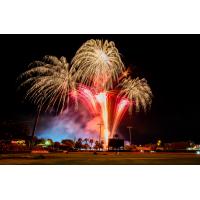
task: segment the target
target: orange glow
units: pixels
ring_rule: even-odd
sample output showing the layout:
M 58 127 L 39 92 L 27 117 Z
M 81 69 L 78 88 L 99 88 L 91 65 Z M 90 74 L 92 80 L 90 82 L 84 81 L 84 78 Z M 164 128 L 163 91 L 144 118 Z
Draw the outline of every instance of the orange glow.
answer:
M 106 92 L 103 92 L 99 93 L 97 96 L 96 94 L 96 98 L 100 105 L 101 109 L 102 112 L 101 112 L 104 128 L 103 134 L 104 140 L 104 151 L 107 148 L 108 144 L 108 140 L 110 133 L 109 135 L 108 115 L 107 100 L 107 96 Z

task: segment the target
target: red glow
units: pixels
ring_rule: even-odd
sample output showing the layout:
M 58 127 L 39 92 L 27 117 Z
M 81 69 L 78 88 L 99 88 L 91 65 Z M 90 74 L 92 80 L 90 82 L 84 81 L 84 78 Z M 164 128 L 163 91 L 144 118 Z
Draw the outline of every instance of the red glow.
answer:
M 129 100 L 125 98 L 121 98 L 117 97 L 116 92 L 112 91 L 113 92 L 101 91 L 103 92 L 95 91 L 93 88 L 80 84 L 77 90 L 74 94 L 72 92 L 72 96 L 76 96 L 80 102 L 84 105 L 93 116 L 98 118 L 100 120 L 98 123 L 103 123 L 103 127 L 102 138 L 104 141 L 104 149 L 106 149 L 108 144 L 108 139 L 109 137 L 113 137 L 115 133 L 117 128 L 128 108 L 130 104 Z M 94 122 L 93 126 L 97 127 L 97 122 L 95 119 Z M 112 123 L 112 128 L 111 125 L 111 121 Z
M 121 99 L 117 99 L 116 101 L 115 110 L 114 108 L 114 113 L 116 113 L 114 117 L 114 120 L 112 129 L 111 136 L 113 137 L 115 133 L 118 126 L 127 110 L 130 104 L 130 101 L 127 99 L 123 98 Z

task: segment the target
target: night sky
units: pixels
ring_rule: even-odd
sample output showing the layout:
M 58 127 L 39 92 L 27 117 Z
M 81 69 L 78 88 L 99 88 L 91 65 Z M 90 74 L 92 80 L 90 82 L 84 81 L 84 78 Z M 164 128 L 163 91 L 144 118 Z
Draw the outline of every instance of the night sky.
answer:
M 145 77 L 152 89 L 154 96 L 151 110 L 147 114 L 142 113 L 132 116 L 132 118 L 127 116 L 121 125 L 120 129 L 126 139 L 128 139 L 127 125 L 132 125 L 134 128 L 134 142 L 141 143 L 155 142 L 158 138 L 166 142 L 191 140 L 196 142 L 200 142 L 199 101 L 199 72 L 198 74 L 200 63 L 199 55 L 200 35 L 0 35 L 1 63 L 1 75 L 0 82 L 1 92 L 0 117 L 1 121 L 13 120 L 14 121 L 33 121 L 35 111 L 34 106 L 21 103 L 20 97 L 16 91 L 17 86 L 16 79 L 22 72 L 26 70 L 29 63 L 35 60 L 40 60 L 45 55 L 65 56 L 70 61 L 82 43 L 89 39 L 106 39 L 114 41 L 122 57 L 123 62 L 132 69 L 132 77 Z

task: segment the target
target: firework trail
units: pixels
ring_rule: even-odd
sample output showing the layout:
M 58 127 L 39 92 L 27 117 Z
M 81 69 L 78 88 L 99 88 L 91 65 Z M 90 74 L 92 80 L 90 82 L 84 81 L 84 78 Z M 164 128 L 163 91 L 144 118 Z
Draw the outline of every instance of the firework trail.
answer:
M 94 116 L 99 114 L 97 106 L 97 104 L 95 96 L 95 91 L 93 89 L 81 84 L 79 84 L 78 89 L 77 87 L 76 94 L 73 96 L 76 98 L 84 105 L 88 108 L 88 109 Z
M 104 135 L 103 133 L 104 139 L 104 149 L 106 149 L 108 144 L 108 139 L 110 135 L 109 129 L 108 114 L 107 100 L 107 96 L 106 92 L 102 92 L 97 95 L 96 94 L 96 98 L 100 105 L 101 109 L 101 116 L 103 123 L 104 127 L 103 131 Z
M 77 91 L 77 97 L 83 105 L 85 105 L 88 110 L 94 117 L 98 116 L 99 118 L 99 122 L 101 122 L 102 120 L 104 127 L 103 131 L 104 141 L 104 145 L 107 146 L 107 144 L 108 138 L 110 134 L 109 135 L 108 113 L 107 100 L 107 96 L 106 92 L 102 92 L 98 93 L 90 87 L 82 85 L 79 85 Z M 96 124 L 97 126 L 97 123 Z
M 96 107 L 97 102 L 100 106 L 101 112 L 100 112 L 104 127 L 103 136 L 104 134 L 104 146 L 107 146 L 109 136 L 110 136 L 108 117 L 107 96 L 107 91 L 113 88 L 113 83 L 118 83 L 119 76 L 124 70 L 124 66 L 121 60 L 118 50 L 115 46 L 114 42 L 109 42 L 106 40 L 105 42 L 101 40 L 93 40 L 93 39 L 85 42 L 79 49 L 74 57 L 72 61 L 72 70 L 76 75 L 76 80 L 82 83 L 93 87 L 97 90 L 96 99 L 96 104 L 93 96 L 90 102 L 93 108 L 97 108 Z M 84 97 L 88 97 L 85 94 Z M 83 98 L 86 100 L 87 98 Z M 87 103 L 88 105 L 88 100 Z
M 119 124 L 127 110 L 130 104 L 130 101 L 127 99 L 123 99 L 125 98 L 119 99 L 119 97 L 116 101 L 115 110 L 114 108 L 114 113 L 116 113 L 114 117 L 114 120 L 111 133 L 110 137 L 113 137 Z

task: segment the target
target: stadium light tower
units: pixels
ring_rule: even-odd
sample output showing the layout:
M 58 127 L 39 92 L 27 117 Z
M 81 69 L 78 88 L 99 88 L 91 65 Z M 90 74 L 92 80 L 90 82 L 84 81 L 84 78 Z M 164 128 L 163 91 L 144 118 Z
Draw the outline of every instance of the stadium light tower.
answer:
M 96 124 L 99 125 L 100 129 L 99 136 L 99 151 L 100 149 L 101 137 L 101 126 L 104 124 L 101 123 Z
M 129 130 L 130 142 L 130 146 L 132 143 L 131 130 L 131 129 L 134 127 L 130 126 L 127 126 L 127 127 Z

